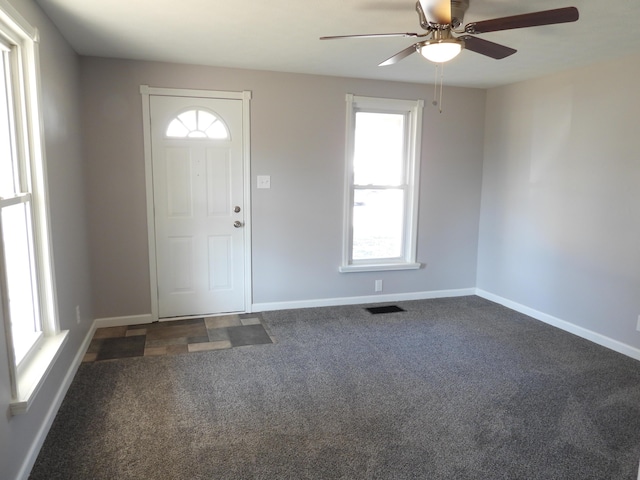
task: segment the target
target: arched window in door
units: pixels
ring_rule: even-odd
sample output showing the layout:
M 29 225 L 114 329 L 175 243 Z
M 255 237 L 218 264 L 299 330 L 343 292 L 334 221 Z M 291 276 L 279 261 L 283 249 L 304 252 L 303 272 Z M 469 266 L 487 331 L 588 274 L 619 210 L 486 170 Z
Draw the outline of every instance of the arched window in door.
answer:
M 221 140 L 229 139 L 229 132 L 224 122 L 212 113 L 208 111 L 200 109 L 192 109 L 184 112 L 178 115 L 170 122 L 166 132 L 166 136 L 172 138 L 205 138 Z

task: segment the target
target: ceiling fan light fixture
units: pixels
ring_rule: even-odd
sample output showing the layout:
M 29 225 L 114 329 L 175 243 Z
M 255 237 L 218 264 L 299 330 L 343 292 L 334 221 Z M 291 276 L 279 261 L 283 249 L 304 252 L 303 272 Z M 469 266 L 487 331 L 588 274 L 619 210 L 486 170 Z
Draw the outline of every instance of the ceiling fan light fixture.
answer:
M 462 50 L 463 46 L 461 41 L 454 39 L 445 39 L 441 40 L 426 41 L 419 49 L 420 54 L 429 61 L 436 63 L 444 63 L 449 61 L 456 57 Z

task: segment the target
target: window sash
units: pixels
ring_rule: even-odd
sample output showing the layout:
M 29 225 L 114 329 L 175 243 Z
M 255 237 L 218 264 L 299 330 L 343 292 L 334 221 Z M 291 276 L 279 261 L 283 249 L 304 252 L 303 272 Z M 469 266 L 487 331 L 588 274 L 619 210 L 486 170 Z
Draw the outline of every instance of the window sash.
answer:
M 409 120 L 406 112 L 395 112 L 377 109 L 354 108 L 353 141 L 353 184 L 361 186 L 375 184 L 393 186 L 407 185 L 408 166 Z M 399 132 L 397 123 L 399 119 L 401 123 Z M 376 117 L 375 123 L 371 120 Z M 372 135 L 375 141 L 371 142 Z M 373 182 L 365 180 L 378 180 Z
M 406 213 L 407 187 L 366 186 L 368 187 L 355 186 L 353 190 L 352 224 L 350 258 L 350 264 L 368 264 L 372 262 L 396 263 L 404 261 L 406 255 Z
M 10 326 L 13 355 L 17 366 L 21 363 L 42 335 L 42 322 L 41 318 L 37 269 L 35 261 L 32 216 L 31 194 L 22 194 L 9 199 L 1 199 L 0 204 L 0 274 L 3 279 L 1 293 L 2 298 L 8 299 L 8 305 L 4 310 L 5 320 Z

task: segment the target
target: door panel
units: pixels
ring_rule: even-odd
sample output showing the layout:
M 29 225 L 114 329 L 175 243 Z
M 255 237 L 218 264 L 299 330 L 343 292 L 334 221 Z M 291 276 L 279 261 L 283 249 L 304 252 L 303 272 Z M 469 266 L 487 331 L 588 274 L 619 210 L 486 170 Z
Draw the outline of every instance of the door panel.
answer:
M 193 196 L 191 180 L 191 161 L 189 155 L 189 150 L 184 148 L 166 148 L 166 167 L 167 173 L 166 177 L 167 207 L 167 217 L 192 217 L 192 200 Z
M 216 290 L 229 289 L 233 285 L 232 270 L 229 265 L 233 259 L 232 248 L 232 239 L 228 236 L 214 236 L 209 238 L 209 282 L 211 290 Z
M 219 149 L 207 149 L 207 180 L 208 216 L 224 216 L 232 208 L 231 203 L 231 184 L 230 177 L 232 169 L 230 163 L 231 159 L 227 151 Z
M 159 318 L 189 316 L 241 311 L 245 311 L 244 192 L 242 110 L 242 100 L 160 96 L 152 95 L 150 101 L 154 210 Z M 224 130 L 216 130 L 215 138 L 207 138 L 203 132 L 196 132 L 193 138 L 175 138 L 167 135 L 168 125 L 180 115 L 191 110 L 200 110 L 216 116 L 228 129 L 229 135 L 224 139 Z M 174 128 L 170 133 L 188 131 Z
M 167 282 L 171 287 L 169 291 L 170 294 L 193 292 L 193 276 L 192 269 L 193 241 L 193 237 L 168 237 L 167 240 L 169 248 L 169 255 L 172 267 L 170 271 L 171 276 Z

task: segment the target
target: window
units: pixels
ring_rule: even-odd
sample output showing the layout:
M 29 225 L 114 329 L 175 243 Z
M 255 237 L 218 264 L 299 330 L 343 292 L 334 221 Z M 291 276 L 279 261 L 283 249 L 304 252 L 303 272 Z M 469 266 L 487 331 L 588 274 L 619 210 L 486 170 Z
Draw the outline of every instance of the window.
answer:
M 0 62 L 0 71 L 3 75 L 0 79 L 0 237 L 6 289 L 3 296 L 7 298 L 8 310 L 15 361 L 19 364 L 31 348 L 38 340 L 42 332 L 37 295 L 36 269 L 33 247 L 32 209 L 33 205 L 27 166 L 19 160 L 25 157 L 17 152 L 15 108 L 11 85 L 14 69 L 11 64 L 12 50 L 7 45 L 0 43 L 2 58 Z
M 35 40 L 37 33 L 18 14 L 3 3 L 0 12 L 0 280 L 0 315 L 5 327 L 12 382 L 11 413 L 21 413 L 27 410 L 66 338 L 66 332 L 60 333 L 57 323 L 49 242 L 44 167 L 40 137 L 40 120 L 37 98 L 37 53 Z
M 204 110 L 198 109 L 184 112 L 180 114 L 170 122 L 166 132 L 167 137 L 178 138 L 198 138 L 221 139 L 229 139 L 228 129 L 222 121 L 213 114 Z
M 420 268 L 416 260 L 417 212 L 421 125 L 423 102 L 363 97 L 347 95 L 347 165 L 344 253 L 340 272 L 411 269 Z

